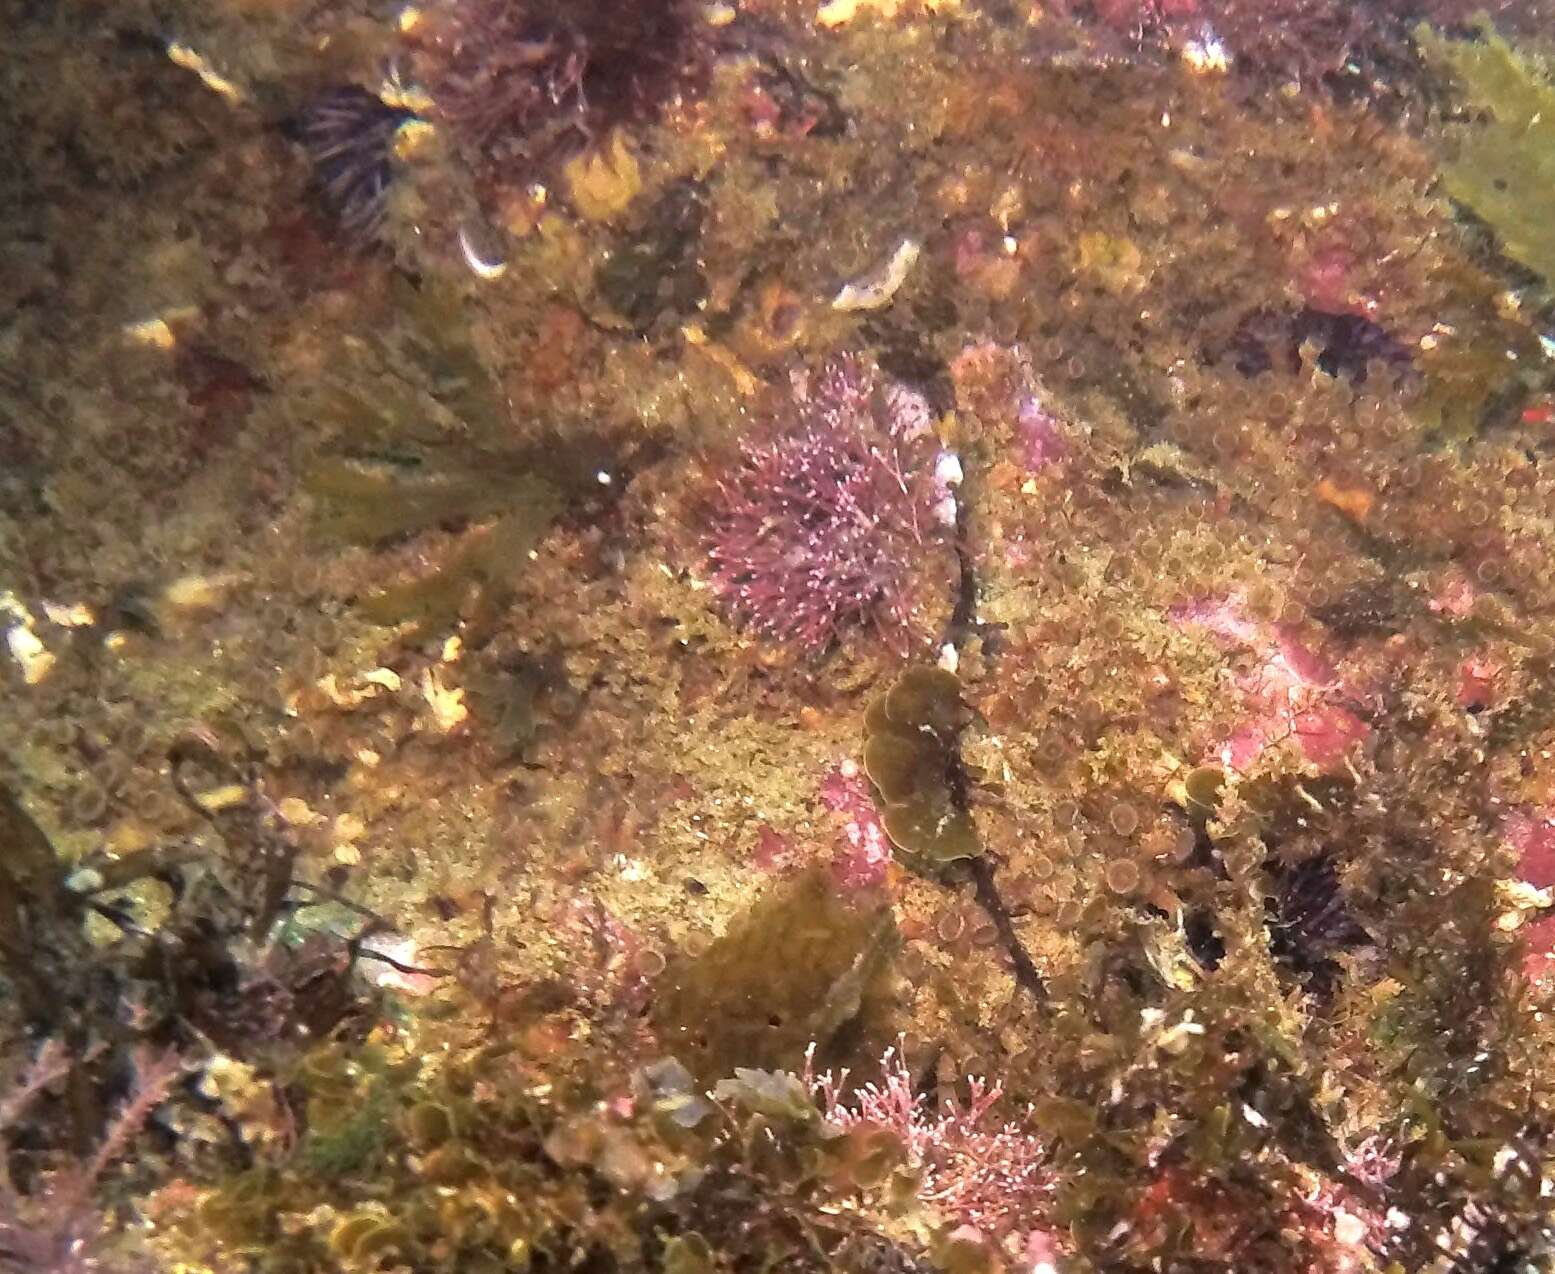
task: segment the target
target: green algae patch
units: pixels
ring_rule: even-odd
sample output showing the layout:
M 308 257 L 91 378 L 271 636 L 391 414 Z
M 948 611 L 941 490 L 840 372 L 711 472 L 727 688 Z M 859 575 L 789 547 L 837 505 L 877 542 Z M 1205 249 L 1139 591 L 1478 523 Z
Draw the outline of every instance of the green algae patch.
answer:
M 559 505 L 552 485 L 522 467 L 520 456 L 490 456 L 488 467 L 417 459 L 410 463 L 376 463 L 340 458 L 322 460 L 308 477 L 308 489 L 322 504 L 319 528 L 329 538 L 349 543 L 370 544 L 431 529 L 452 521 L 477 521 L 522 511 L 548 522 Z
M 563 510 L 595 505 L 624 486 L 624 473 L 643 458 L 650 445 L 641 437 L 561 421 L 524 427 L 512 414 L 472 342 L 468 324 L 450 298 L 405 286 L 397 294 L 398 328 L 373 341 L 350 344 L 312 404 L 311 416 L 331 440 L 304 474 L 304 488 L 314 500 L 313 528 L 324 544 L 386 550 L 419 536 L 445 536 L 423 555 L 429 566 L 362 591 L 359 607 L 367 619 L 384 624 L 442 625 L 461 615 L 496 613 L 505 605 L 532 555 Z
M 441 529 L 468 532 L 430 573 L 390 582 L 364 596 L 361 609 L 374 622 L 393 624 L 411 621 L 436 624 L 453 619 L 472 595 L 498 605 L 564 505 L 560 478 L 572 478 L 565 447 L 512 445 L 509 414 L 470 339 L 468 329 L 452 299 L 404 286 L 396 299 L 402 327 L 373 344 L 354 348 L 323 388 L 313 414 L 335 440 L 330 452 L 315 460 L 304 481 L 315 502 L 314 526 L 325 543 L 376 547 Z
M 942 669 L 921 667 L 908 670 L 865 714 L 864 768 L 880 797 L 882 826 L 909 865 L 931 873 L 954 861 L 978 857 L 983 852 L 972 819 L 957 795 L 959 772 L 959 734 L 968 718 L 956 676 Z
M 1475 109 L 1485 113 L 1487 121 L 1468 136 L 1458 154 L 1442 168 L 1446 191 L 1494 229 L 1506 254 L 1550 283 L 1555 281 L 1555 218 L 1550 218 L 1550 198 L 1555 189 L 1555 89 L 1484 20 L 1479 41 L 1452 41 L 1422 26 L 1416 36 L 1427 57 L 1446 69 Z
M 703 1082 L 711 1082 L 741 1067 L 776 1069 L 798 1067 L 812 1041 L 823 1051 L 846 1033 L 889 1039 L 889 1032 L 879 1028 L 890 1009 L 893 959 L 899 944 L 893 914 L 884 899 L 844 897 L 826 870 L 816 867 L 767 891 L 718 939 L 699 954 L 681 956 L 666 969 L 652 1019 L 666 1051 L 683 1061 Z

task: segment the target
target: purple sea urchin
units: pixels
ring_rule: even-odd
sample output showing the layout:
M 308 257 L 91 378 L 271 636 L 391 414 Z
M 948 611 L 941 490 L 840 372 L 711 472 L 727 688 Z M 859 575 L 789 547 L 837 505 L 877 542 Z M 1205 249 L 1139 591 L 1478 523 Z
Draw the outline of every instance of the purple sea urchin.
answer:
M 315 187 L 322 203 L 350 238 L 363 241 L 373 238 L 382 223 L 393 173 L 392 146 L 396 131 L 410 117 L 407 112 L 391 107 L 367 90 L 352 85 L 331 89 L 313 100 L 301 114 L 296 130 L 312 164 Z
M 830 364 L 796 395 L 793 422 L 763 439 L 745 441 L 733 471 L 718 481 L 709 512 L 705 540 L 714 592 L 735 620 L 755 632 L 813 655 L 850 631 L 875 630 L 904 651 L 923 628 L 918 583 L 936 559 L 945 533 L 927 406 L 917 394 L 882 378 L 861 360 L 846 357 Z
M 1323 997 L 1332 992 L 1340 971 L 1336 955 L 1371 943 L 1371 936 L 1351 914 L 1332 858 L 1324 855 L 1291 864 L 1272 864 L 1273 890 L 1266 900 L 1272 954 L 1277 962 L 1300 977 L 1309 989 Z
M 707 60 L 699 8 L 688 0 L 444 0 L 416 29 L 415 69 L 429 91 L 438 118 L 458 140 L 473 168 L 498 184 L 512 184 L 550 161 L 575 153 L 617 126 L 652 118 L 667 104 L 701 81 Z

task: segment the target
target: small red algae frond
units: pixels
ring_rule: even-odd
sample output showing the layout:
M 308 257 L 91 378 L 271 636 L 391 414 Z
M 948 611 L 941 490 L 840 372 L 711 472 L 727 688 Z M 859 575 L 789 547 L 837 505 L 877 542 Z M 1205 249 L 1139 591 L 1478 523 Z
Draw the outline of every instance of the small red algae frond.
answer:
M 712 590 L 732 618 L 746 629 L 812 656 L 853 633 L 874 632 L 903 654 L 925 636 L 919 578 L 946 534 L 928 405 L 915 392 L 885 379 L 858 358 L 836 359 L 795 394 L 793 423 L 743 444 L 732 470 L 717 481 L 707 514 L 706 548 Z
M 9 1172 L 0 1172 L 0 1252 L 5 1270 L 25 1270 L 41 1274 L 91 1274 L 112 1269 L 134 1274 L 153 1268 L 147 1262 L 109 1257 L 119 1235 L 94 1197 L 95 1188 L 115 1162 L 124 1156 L 158 1107 L 167 1100 L 184 1073 L 184 1062 L 172 1049 L 160 1054 L 139 1057 L 132 1086 L 120 1109 L 108 1120 L 94 1149 L 75 1164 L 47 1179 L 37 1192 L 24 1196 L 10 1180 Z M 0 1164 L 7 1162 L 10 1148 L 6 1137 L 50 1085 L 62 1080 L 82 1061 L 70 1058 L 59 1041 L 48 1041 L 8 1091 L 0 1095 Z

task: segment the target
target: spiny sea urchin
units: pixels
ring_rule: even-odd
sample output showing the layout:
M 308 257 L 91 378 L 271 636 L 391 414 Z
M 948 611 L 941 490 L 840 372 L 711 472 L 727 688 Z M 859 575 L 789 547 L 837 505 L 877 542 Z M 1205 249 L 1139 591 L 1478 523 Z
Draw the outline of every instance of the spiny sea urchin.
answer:
M 1324 997 L 1331 993 L 1339 975 L 1337 954 L 1370 944 L 1372 937 L 1356 920 L 1348 906 L 1333 859 L 1324 855 L 1293 863 L 1271 862 L 1272 893 L 1266 899 L 1271 951 L 1276 961 L 1296 974 L 1314 994 Z
M 371 240 L 383 222 L 393 170 L 392 150 L 394 135 L 410 113 L 388 105 L 373 93 L 357 86 L 339 86 L 322 93 L 305 107 L 296 122 L 295 131 L 312 164 L 314 186 L 322 204 L 349 238 L 359 241 Z

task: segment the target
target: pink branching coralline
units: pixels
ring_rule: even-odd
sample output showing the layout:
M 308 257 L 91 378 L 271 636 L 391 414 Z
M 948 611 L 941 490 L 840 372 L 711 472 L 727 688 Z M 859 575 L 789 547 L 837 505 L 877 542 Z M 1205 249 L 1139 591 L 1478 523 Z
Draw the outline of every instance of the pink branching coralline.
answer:
M 1036 395 L 1028 395 L 1021 398 L 1017 414 L 1016 431 L 1019 457 L 1024 468 L 1031 472 L 1042 471 L 1060 460 L 1069 452 L 1069 445 L 1062 422 Z
M 704 541 L 712 590 L 731 617 L 746 629 L 807 654 L 817 654 L 851 633 L 873 632 L 905 654 L 923 630 L 919 584 L 946 534 L 944 494 L 936 480 L 930 412 L 920 396 L 886 379 L 860 359 L 837 359 L 796 392 L 792 422 L 743 443 L 733 468 L 717 481 L 709 504 Z
M 1437 27 L 1461 25 L 1483 6 L 1468 0 L 1381 0 L 1364 6 L 1341 0 L 1094 0 L 1093 12 L 1108 29 L 1140 39 L 1152 32 L 1200 42 L 1210 38 L 1225 48 L 1234 66 L 1257 75 L 1312 88 L 1363 88 L 1404 64 L 1411 30 L 1423 20 Z M 1543 6 L 1523 0 L 1497 0 L 1489 6 L 1498 20 L 1512 30 L 1526 29 L 1530 17 L 1536 26 Z
M 932 1112 L 917 1091 L 898 1049 L 888 1049 L 882 1058 L 883 1082 L 858 1088 L 848 1100 L 842 1095 L 847 1073 L 815 1075 L 807 1056 L 805 1078 L 815 1094 L 824 1118 L 844 1131 L 859 1127 L 878 1127 L 891 1133 L 902 1143 L 908 1164 L 919 1176 L 918 1198 L 951 1225 L 972 1227 L 981 1235 L 1000 1243 L 1011 1236 L 1023 1242 L 1044 1230 L 1041 1223 L 1055 1183 L 1043 1142 L 1012 1123 L 994 1125 L 988 1116 L 1003 1094 L 1000 1086 L 977 1078 L 969 1080 L 967 1105 L 952 1104 L 942 1113 Z
M 1302 1229 L 1320 1258 L 1308 1267 L 1312 1274 L 1365 1274 L 1380 1267 L 1378 1257 L 1390 1236 L 1386 1208 L 1377 1201 L 1385 1197 L 1387 1184 L 1402 1163 L 1398 1152 L 1384 1139 L 1373 1136 L 1345 1155 L 1345 1168 L 1348 1179 L 1371 1189 L 1372 1198 L 1363 1197 L 1345 1181 L 1327 1176 L 1315 1179 L 1300 1199 L 1291 1221 Z

